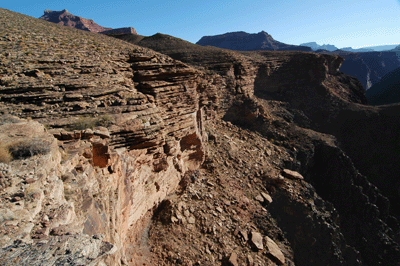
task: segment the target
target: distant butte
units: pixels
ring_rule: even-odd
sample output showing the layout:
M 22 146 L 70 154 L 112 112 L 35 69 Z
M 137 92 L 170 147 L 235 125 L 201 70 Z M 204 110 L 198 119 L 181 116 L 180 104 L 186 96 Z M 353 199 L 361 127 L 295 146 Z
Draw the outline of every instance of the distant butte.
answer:
M 306 51 L 310 52 L 313 50 L 309 47 L 305 46 L 290 45 L 277 41 L 270 35 L 266 32 L 262 31 L 258 33 L 252 34 L 241 31 L 237 32 L 231 32 L 219 35 L 209 36 L 205 36 L 200 39 L 196 44 L 204 46 L 212 46 L 227 49 L 241 51 L 254 51 L 258 50 L 271 51 Z
M 112 34 L 122 34 L 122 33 L 126 34 L 128 33 L 133 34 L 137 34 L 136 30 L 132 27 L 127 27 L 114 29 L 100 26 L 91 19 L 86 19 L 69 13 L 67 9 L 60 11 L 54 11 L 46 9 L 43 16 L 39 17 L 41 19 L 61 25 L 88 31 L 97 33 Z

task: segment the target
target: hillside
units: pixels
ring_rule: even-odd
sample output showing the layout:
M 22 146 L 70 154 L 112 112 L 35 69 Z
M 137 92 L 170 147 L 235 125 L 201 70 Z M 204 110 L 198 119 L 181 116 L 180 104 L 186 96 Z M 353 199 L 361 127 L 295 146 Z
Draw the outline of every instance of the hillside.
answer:
M 5 265 L 297 265 L 399 265 L 400 255 L 398 166 L 399 105 L 375 107 L 367 105 L 363 87 L 358 80 L 338 71 L 344 59 L 336 55 L 291 51 L 253 51 L 241 52 L 197 45 L 163 34 L 147 37 L 127 35 L 120 40 L 104 35 L 67 27 L 0 9 L 0 22 L 7 30 L 0 35 L 0 186 L 0 264 Z

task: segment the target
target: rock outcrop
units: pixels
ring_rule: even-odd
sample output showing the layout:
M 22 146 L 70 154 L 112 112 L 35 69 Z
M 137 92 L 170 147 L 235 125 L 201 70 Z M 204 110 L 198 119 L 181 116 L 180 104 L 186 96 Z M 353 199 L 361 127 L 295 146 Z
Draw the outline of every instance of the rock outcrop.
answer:
M 136 30 L 132 27 L 125 27 L 123 28 L 119 28 L 108 30 L 106 30 L 99 33 L 110 35 L 117 34 L 137 34 Z
M 46 9 L 43 16 L 39 17 L 41 19 L 58 24 L 82 30 L 99 33 L 108 34 L 137 34 L 136 30 L 132 27 L 117 28 L 115 29 L 100 26 L 91 19 L 87 19 L 74 15 L 70 13 L 65 9 L 61 11 L 53 11 Z
M 79 29 L 94 32 L 100 32 L 108 30 L 111 30 L 111 28 L 106 28 L 101 26 L 97 24 L 92 20 L 83 18 L 78 16 L 76 16 L 70 13 L 65 9 L 61 11 L 52 11 L 47 9 L 44 11 L 44 15 L 39 18 L 41 19 L 61 25 L 62 25 Z

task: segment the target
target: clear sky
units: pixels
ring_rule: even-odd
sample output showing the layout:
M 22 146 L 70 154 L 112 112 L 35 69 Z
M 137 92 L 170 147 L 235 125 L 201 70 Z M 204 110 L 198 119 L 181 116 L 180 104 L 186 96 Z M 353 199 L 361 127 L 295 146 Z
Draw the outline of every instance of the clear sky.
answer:
M 256 33 L 263 30 L 270 34 L 276 40 L 289 44 L 297 44 L 314 41 L 320 44 L 333 44 L 339 48 L 351 46 L 355 47 L 396 43 L 400 43 L 400 0 L 283 0 L 212 0 L 162 0 L 122 0 L 116 1 L 94 0 L 9 0 L 2 3 L 0 7 L 38 18 L 43 14 L 45 9 L 59 11 L 66 8 L 72 14 L 93 20 L 101 26 L 114 28 L 131 26 L 135 28 L 140 35 L 150 36 L 158 32 L 171 35 L 195 43 L 203 36 L 222 34 L 227 32 L 240 31 L 251 33 Z

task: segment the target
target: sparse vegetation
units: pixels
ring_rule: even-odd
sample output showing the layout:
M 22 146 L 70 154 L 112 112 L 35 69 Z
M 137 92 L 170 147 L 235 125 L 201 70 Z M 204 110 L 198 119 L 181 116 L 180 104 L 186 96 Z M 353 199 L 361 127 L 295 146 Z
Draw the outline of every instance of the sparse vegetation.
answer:
M 79 117 L 77 121 L 70 125 L 69 128 L 71 130 L 78 130 L 91 129 L 97 126 L 101 126 L 106 127 L 112 124 L 112 120 L 110 116 L 108 115 L 103 115 L 97 118 L 93 117 Z
M 11 155 L 13 159 L 17 160 L 18 159 L 23 159 L 31 157 L 37 155 L 44 155 L 49 153 L 50 151 L 50 144 L 49 142 L 42 139 L 36 138 L 33 139 L 25 140 L 13 143 L 12 143 L 8 146 L 8 150 Z
M 7 145 L 0 141 L 0 162 L 3 163 L 9 163 L 12 159 L 12 157 L 8 149 Z
M 69 129 L 74 130 L 82 130 L 95 127 L 96 123 L 95 118 L 91 117 L 79 117 L 78 120 L 69 126 Z

